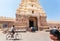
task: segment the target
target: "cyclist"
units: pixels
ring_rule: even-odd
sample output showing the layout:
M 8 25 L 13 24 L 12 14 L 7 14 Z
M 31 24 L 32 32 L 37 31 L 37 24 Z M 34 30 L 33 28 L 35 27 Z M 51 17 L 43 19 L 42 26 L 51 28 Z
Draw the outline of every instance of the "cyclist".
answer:
M 15 28 L 14 24 L 12 28 L 11 26 L 11 34 L 12 32 L 11 37 L 14 37 L 15 32 Z

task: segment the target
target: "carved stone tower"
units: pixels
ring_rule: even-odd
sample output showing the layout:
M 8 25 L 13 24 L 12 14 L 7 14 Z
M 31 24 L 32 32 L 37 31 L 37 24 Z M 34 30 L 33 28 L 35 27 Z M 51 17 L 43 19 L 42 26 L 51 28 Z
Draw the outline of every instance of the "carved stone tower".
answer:
M 21 2 L 16 12 L 16 27 L 20 28 L 23 29 L 21 28 L 26 29 L 31 27 L 35 27 L 37 31 L 38 30 L 39 30 L 43 29 L 48 28 L 46 20 L 46 14 L 39 3 L 38 0 L 21 0 Z

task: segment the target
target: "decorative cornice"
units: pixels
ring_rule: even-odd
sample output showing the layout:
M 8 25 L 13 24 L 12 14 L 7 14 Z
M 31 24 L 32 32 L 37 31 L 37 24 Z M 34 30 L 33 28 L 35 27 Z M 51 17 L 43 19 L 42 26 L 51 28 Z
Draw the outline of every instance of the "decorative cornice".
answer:
M 15 19 L 14 18 L 6 17 L 1 16 L 0 19 L 0 21 L 15 21 Z

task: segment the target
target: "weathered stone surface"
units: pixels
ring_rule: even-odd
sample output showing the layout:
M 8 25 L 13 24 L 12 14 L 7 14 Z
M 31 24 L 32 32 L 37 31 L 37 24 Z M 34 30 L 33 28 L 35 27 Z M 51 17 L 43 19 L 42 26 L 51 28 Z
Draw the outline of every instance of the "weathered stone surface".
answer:
M 41 5 L 39 5 L 39 2 L 37 0 L 21 0 L 21 3 L 18 8 L 16 13 L 16 21 L 18 21 L 18 24 L 19 26 L 25 26 L 26 28 L 29 27 L 29 25 L 31 25 L 31 24 L 29 24 L 32 21 L 33 21 L 33 24 L 32 24 L 34 27 L 38 27 L 38 29 L 41 27 L 44 28 L 46 27 L 47 28 L 46 15 L 43 9 L 42 9 Z M 27 17 L 28 15 L 29 17 Z M 44 26 L 46 26 L 44 27 Z M 30 22 L 29 21 L 30 21 Z

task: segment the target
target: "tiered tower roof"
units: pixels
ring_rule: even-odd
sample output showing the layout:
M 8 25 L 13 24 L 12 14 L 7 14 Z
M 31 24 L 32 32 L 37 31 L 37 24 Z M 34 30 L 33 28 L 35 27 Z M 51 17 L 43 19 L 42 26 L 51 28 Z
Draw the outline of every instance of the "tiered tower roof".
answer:
M 32 11 L 34 11 L 34 13 L 39 15 L 42 16 L 46 16 L 46 14 L 42 8 L 38 1 L 40 0 L 21 0 L 21 4 L 20 4 L 18 9 L 17 10 L 16 14 L 32 14 Z

